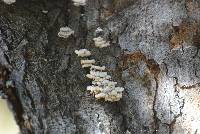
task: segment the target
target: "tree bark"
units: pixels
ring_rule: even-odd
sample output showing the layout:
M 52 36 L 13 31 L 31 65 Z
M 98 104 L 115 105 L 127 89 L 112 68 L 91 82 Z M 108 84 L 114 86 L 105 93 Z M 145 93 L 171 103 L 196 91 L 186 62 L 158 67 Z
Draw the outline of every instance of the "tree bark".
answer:
M 200 44 L 200 0 L 88 0 L 86 6 L 74 7 L 72 0 L 18 0 L 12 5 L 7 5 L 0 1 L 0 72 L 6 71 L 5 75 L 0 77 L 3 82 L 0 85 L 3 94 L 8 96 L 8 99 L 13 106 L 17 121 L 21 129 L 21 133 L 26 134 L 30 133 L 37 134 L 130 134 L 200 134 L 200 54 L 199 50 Z M 125 88 L 122 99 L 118 102 L 111 103 L 97 100 L 86 91 L 86 87 L 92 83 L 85 77 L 89 70 L 81 68 L 80 59 L 75 55 L 74 50 L 82 48 L 86 48 L 92 51 L 92 57 L 96 60 L 99 65 L 104 65 L 108 68 L 108 72 L 119 85 Z M 99 26 L 104 30 L 101 36 L 112 43 L 110 47 L 102 49 L 95 48 L 92 39 L 98 35 L 94 32 Z M 74 30 L 75 34 L 66 39 L 58 38 L 59 27 L 67 26 Z M 7 81 L 13 81 L 14 86 L 4 86 Z

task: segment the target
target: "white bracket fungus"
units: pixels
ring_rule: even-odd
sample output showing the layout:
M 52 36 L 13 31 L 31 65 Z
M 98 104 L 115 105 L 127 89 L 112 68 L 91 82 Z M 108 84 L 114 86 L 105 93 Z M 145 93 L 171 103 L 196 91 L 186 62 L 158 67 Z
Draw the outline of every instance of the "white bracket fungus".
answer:
M 86 77 L 90 79 L 96 79 L 96 76 L 89 74 L 87 74 Z
M 17 1 L 15 0 L 3 0 L 3 2 L 10 5 L 11 4 L 15 3 Z
M 86 4 L 86 0 L 72 0 L 75 6 L 85 6 Z
M 91 52 L 89 50 L 85 49 L 81 49 L 79 50 L 75 50 L 75 53 L 80 57 L 87 57 L 91 55 Z
M 108 96 L 104 93 L 98 93 L 100 94 L 96 94 L 95 97 L 97 99 L 102 99 L 107 97 Z
M 95 60 L 93 59 L 91 60 L 81 60 L 81 64 L 95 64 Z
M 82 69 L 83 68 L 91 67 L 93 63 L 94 64 L 95 64 L 95 60 L 93 59 L 91 60 L 81 60 Z
M 110 44 L 109 41 L 105 41 L 102 37 L 96 37 L 98 38 L 93 38 L 94 42 L 96 47 L 101 48 L 107 47 L 111 45 Z
M 104 78 L 108 75 L 107 72 L 94 71 L 90 71 L 90 74 L 95 76 L 98 77 Z
M 89 86 L 88 85 L 87 90 L 90 91 L 91 95 L 92 93 L 96 94 L 102 91 L 103 89 L 97 86 Z
M 46 10 L 42 10 L 42 13 L 47 14 L 49 12 Z
M 111 76 L 109 75 L 107 75 L 103 78 L 99 77 L 89 74 L 87 74 L 86 77 L 89 77 L 87 78 L 92 79 L 96 81 L 102 81 L 108 79 L 106 80 L 111 79 Z
M 92 66 L 92 64 L 84 64 L 83 63 L 82 68 L 87 68 Z
M 67 27 L 61 27 L 59 32 L 58 35 L 59 37 L 63 38 L 67 38 L 71 35 L 74 34 L 74 31 L 70 28 L 66 26 Z
M 105 70 L 105 66 L 99 67 L 101 66 L 97 66 L 93 65 L 91 66 L 91 70 L 97 70 L 101 71 Z

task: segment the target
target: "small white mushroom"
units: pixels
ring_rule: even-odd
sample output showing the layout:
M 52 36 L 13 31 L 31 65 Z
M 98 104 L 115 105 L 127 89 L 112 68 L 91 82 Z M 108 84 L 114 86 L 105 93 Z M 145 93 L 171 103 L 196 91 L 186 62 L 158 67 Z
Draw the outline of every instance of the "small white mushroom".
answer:
M 116 86 L 117 82 L 115 82 L 107 80 L 103 80 L 105 81 L 102 81 L 102 84 L 109 87 L 110 88 L 115 88 L 115 84 Z
M 82 68 L 87 68 L 92 66 L 92 64 L 84 64 L 83 63 Z
M 98 38 L 93 38 L 94 42 L 95 42 L 95 46 L 101 48 L 107 47 L 111 45 L 110 44 L 107 40 L 106 42 L 102 37 L 96 37 Z
M 107 93 L 111 92 L 113 89 L 109 87 L 108 88 L 107 86 L 103 88 L 102 92 Z
M 118 93 L 114 90 L 113 90 L 108 94 L 113 97 L 117 97 L 118 95 Z
M 95 64 L 95 60 L 93 59 L 91 60 L 81 60 L 81 64 Z
M 122 98 L 122 93 L 118 93 L 116 97 L 120 99 Z
M 90 79 L 93 79 L 93 82 L 101 82 L 101 84 L 104 79 L 105 81 L 105 78 L 102 79 L 102 77 L 99 77 L 91 74 L 87 74 L 86 77 Z
M 114 87 L 112 86 L 116 87 L 114 86 L 118 83 L 116 82 L 110 81 L 107 83 L 109 87 Z
M 105 97 L 105 101 L 107 101 L 114 102 L 115 98 L 116 97 L 110 96 L 109 95 Z
M 58 36 L 63 38 L 67 38 L 71 35 L 74 34 L 74 31 L 70 28 L 66 26 L 67 27 L 61 27 L 59 32 L 58 35 Z
M 111 76 L 109 75 L 107 75 L 104 77 L 95 76 L 95 79 L 93 80 L 97 81 L 101 81 L 102 83 L 103 80 L 107 80 L 111 79 Z
M 110 81 L 106 79 L 107 80 L 102 81 L 102 84 L 107 85 Z
M 87 74 L 86 77 L 90 79 L 96 79 L 96 76 L 89 74 Z
M 98 81 L 92 81 L 92 84 L 98 86 L 102 86 L 102 83 Z
M 46 10 L 42 10 L 42 13 L 47 14 L 49 12 Z
M 110 46 L 110 43 L 108 42 L 104 43 L 103 44 L 98 47 L 101 48 L 102 48 Z
M 89 90 L 91 94 L 92 93 L 96 94 L 102 91 L 102 88 L 101 88 L 97 86 L 88 86 L 87 88 L 88 92 Z
M 91 55 L 91 52 L 89 50 L 85 49 L 81 49 L 79 50 L 75 50 L 75 53 L 80 57 L 87 57 Z
M 73 1 L 75 6 L 85 6 L 86 4 L 86 0 L 71 0 Z
M 93 65 L 92 64 L 91 69 L 99 70 L 102 71 L 106 69 L 105 66 L 99 67 L 101 66 L 97 66 Z
M 106 97 L 107 95 L 104 93 L 98 93 L 100 94 L 96 94 L 95 97 L 97 99 L 101 99 Z
M 96 37 L 98 38 L 94 38 L 92 39 L 96 42 L 100 42 L 104 40 L 102 37 Z
M 108 75 L 107 72 L 94 71 L 90 71 L 90 75 L 91 74 L 95 76 L 104 78 L 105 77 Z
M 94 80 L 94 81 L 99 82 L 101 82 L 103 85 L 103 81 L 107 80 L 107 79 L 99 77 L 96 77 Z
M 15 3 L 17 1 L 15 0 L 3 0 L 3 2 L 9 5 Z
M 109 75 L 107 75 L 103 78 L 107 79 L 111 79 L 111 76 Z
M 95 41 L 95 45 L 100 46 L 105 43 L 107 42 L 103 40 L 99 41 Z
M 122 94 L 117 94 L 114 92 L 111 93 L 105 97 L 105 101 L 109 101 L 113 102 L 118 101 L 122 98 Z

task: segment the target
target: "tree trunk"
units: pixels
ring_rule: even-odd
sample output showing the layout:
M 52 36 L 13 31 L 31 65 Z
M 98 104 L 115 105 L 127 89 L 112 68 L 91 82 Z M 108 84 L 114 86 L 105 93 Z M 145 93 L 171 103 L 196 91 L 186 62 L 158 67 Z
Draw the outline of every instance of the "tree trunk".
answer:
M 200 52 L 198 51 L 200 46 L 200 0 L 88 0 L 86 6 L 82 6 L 76 7 L 71 0 L 18 0 L 12 5 L 7 5 L 0 1 L 0 61 L 1 65 L 0 69 L 7 72 L 5 76 L 1 76 L 4 84 L 0 84 L 3 94 L 7 95 L 9 100 L 13 106 L 17 121 L 21 129 L 21 133 L 46 134 L 200 134 Z M 89 94 L 85 88 L 92 83 L 85 77 L 89 70 L 81 68 L 80 60 L 73 51 L 87 47 L 92 53 L 92 57 L 97 61 L 99 65 L 105 65 L 113 79 L 121 86 L 125 88 L 122 99 L 117 102 L 107 102 L 100 100 L 95 100 L 94 96 Z M 99 26 L 104 30 L 100 35 L 110 42 L 111 46 L 106 48 L 99 49 L 94 47 L 93 38 L 98 35 L 94 32 Z M 66 39 L 58 37 L 59 27 L 68 26 L 76 32 L 73 35 Z M 13 80 L 14 86 L 6 86 L 5 83 Z

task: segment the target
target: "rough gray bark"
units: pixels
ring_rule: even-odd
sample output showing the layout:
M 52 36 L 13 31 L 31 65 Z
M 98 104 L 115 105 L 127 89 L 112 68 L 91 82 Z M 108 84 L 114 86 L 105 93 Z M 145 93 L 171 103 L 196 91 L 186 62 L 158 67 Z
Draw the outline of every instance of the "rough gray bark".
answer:
M 70 0 L 62 0 L 58 1 L 54 0 L 17 0 L 16 4 L 9 6 L 0 1 L 0 54 L 1 72 L 7 70 L 5 76 L 0 76 L 2 83 L 0 83 L 4 93 L 8 96 L 14 110 L 23 134 L 31 133 L 40 134 L 44 133 L 55 134 L 98 134 L 102 133 L 109 134 L 177 134 L 200 133 L 199 124 L 200 126 L 200 53 L 198 52 L 200 44 L 200 4 L 199 0 L 88 0 L 86 7 L 75 7 Z M 94 53 L 92 57 L 96 59 L 99 65 L 106 65 L 114 80 L 126 88 L 123 95 L 123 99 L 118 102 L 112 103 L 97 101 L 86 91 L 86 86 L 91 83 L 85 76 L 88 71 L 81 68 L 79 60 L 74 53 L 74 49 L 87 48 Z M 104 37 L 112 43 L 111 47 L 100 50 L 94 47 L 92 40 L 95 36 L 94 32 L 98 26 L 104 29 Z M 67 39 L 58 38 L 57 34 L 59 30 L 59 28 L 66 25 L 75 30 L 75 35 Z M 14 81 L 16 87 L 5 87 L 5 82 L 10 80 Z M 42 10 L 49 10 L 47 14 L 42 13 Z

